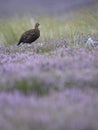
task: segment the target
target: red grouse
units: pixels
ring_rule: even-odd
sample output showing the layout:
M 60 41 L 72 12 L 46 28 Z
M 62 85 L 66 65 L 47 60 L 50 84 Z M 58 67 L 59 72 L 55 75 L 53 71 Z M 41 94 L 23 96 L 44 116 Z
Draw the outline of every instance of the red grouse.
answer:
M 30 44 L 36 40 L 40 37 L 40 30 L 38 28 L 40 24 L 38 22 L 37 24 L 36 22 L 35 27 L 34 29 L 31 29 L 23 33 L 17 45 L 20 45 L 21 43 L 25 44 L 23 43 L 29 43 Z

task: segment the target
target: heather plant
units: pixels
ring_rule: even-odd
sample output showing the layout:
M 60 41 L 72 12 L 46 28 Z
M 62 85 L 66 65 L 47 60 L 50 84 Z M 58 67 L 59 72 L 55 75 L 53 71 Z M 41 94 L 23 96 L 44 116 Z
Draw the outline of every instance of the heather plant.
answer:
M 0 76 L 1 74 L 0 81 L 0 90 L 3 91 L 9 91 L 11 92 L 17 90 L 25 94 L 30 94 L 35 93 L 38 95 L 43 95 L 51 92 L 52 91 L 62 91 L 67 88 L 80 88 L 82 89 L 89 88 L 87 87 L 97 89 L 98 87 L 98 77 L 97 64 L 98 60 L 97 56 L 98 48 L 95 48 L 91 50 L 89 50 L 85 48 L 81 48 L 67 47 L 68 48 L 60 47 L 59 48 L 48 52 L 40 53 L 36 53 L 35 48 L 29 47 L 31 48 L 27 48 L 27 46 L 23 46 L 23 50 L 21 47 L 19 48 L 15 46 L 9 47 L 2 47 L 0 50 L 1 55 L 0 56 Z M 24 48 L 26 47 L 27 49 Z

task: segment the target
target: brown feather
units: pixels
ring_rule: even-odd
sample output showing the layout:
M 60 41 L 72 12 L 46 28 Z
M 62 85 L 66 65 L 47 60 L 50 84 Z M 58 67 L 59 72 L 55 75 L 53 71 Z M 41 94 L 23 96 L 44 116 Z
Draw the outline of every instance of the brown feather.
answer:
M 40 31 L 38 27 L 39 25 L 39 23 L 37 23 L 36 22 L 35 27 L 34 29 L 31 29 L 27 31 L 22 34 L 19 41 L 17 45 L 20 45 L 22 43 L 29 43 L 30 44 L 36 40 L 40 37 Z

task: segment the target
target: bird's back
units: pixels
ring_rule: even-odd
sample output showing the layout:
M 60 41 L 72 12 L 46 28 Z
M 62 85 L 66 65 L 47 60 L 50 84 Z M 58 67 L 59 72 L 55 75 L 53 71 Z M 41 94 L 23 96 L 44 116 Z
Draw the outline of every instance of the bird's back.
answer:
M 23 33 L 20 39 L 18 44 L 16 45 L 19 45 L 21 43 L 32 43 L 33 42 L 40 37 L 40 31 L 37 27 L 37 29 L 31 29 Z

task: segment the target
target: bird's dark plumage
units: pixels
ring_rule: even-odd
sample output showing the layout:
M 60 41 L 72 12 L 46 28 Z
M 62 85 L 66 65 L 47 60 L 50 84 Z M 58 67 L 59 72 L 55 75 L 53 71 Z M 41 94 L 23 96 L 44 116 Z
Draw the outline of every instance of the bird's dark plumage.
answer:
M 35 27 L 34 29 L 31 29 L 23 33 L 17 45 L 20 45 L 22 43 L 29 43 L 30 44 L 36 40 L 40 37 L 40 30 L 38 29 L 39 23 L 37 23 L 36 22 Z

